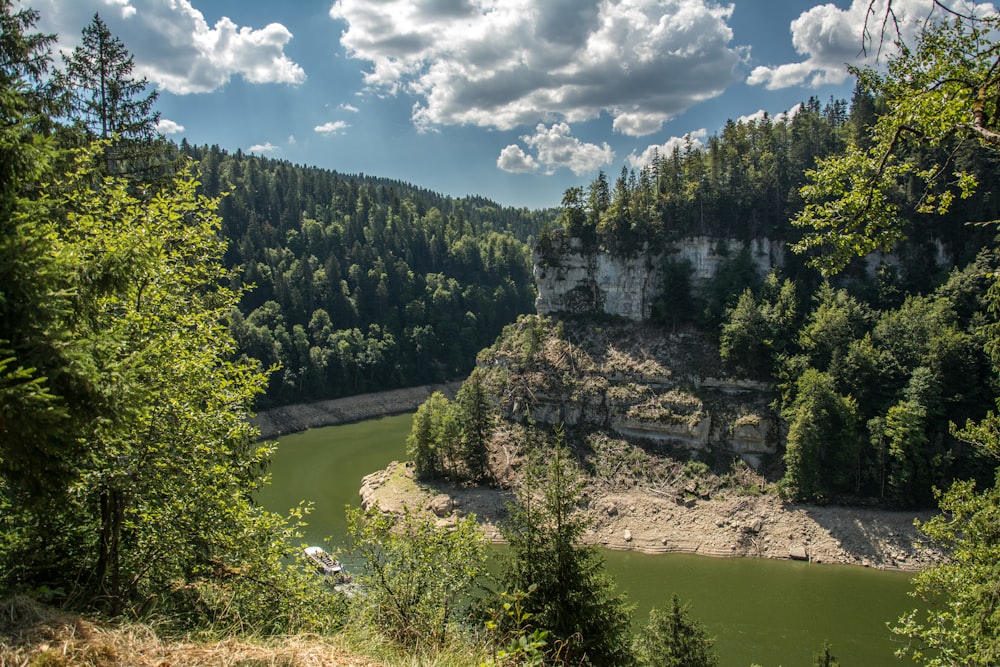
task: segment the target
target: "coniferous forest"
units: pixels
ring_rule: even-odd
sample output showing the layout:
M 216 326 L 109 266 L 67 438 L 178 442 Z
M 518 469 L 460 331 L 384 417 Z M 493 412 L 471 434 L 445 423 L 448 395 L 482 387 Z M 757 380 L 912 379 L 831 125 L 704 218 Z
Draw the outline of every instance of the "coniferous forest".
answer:
M 495 339 L 504 324 L 535 307 L 529 245 L 555 213 L 503 207 L 479 197 L 449 198 L 400 182 L 293 165 L 286 162 L 181 143 L 180 154 L 197 162 L 204 195 L 222 198 L 219 211 L 228 246 L 224 261 L 229 268 L 241 267 L 240 283 L 248 286 L 231 329 L 243 353 L 279 370 L 272 374 L 262 406 L 330 398 L 454 379 L 470 372 L 476 353 Z
M 733 375 L 769 382 L 786 437 L 776 492 L 793 501 L 862 502 L 884 507 L 941 507 L 922 530 L 946 556 L 914 580 L 928 607 L 900 618 L 892 631 L 906 641 L 900 652 L 924 664 L 996 665 L 1000 651 L 998 503 L 1000 302 L 995 232 L 1000 213 L 1000 118 L 995 37 L 1000 18 L 945 13 L 880 71 L 858 70 L 853 100 L 807 100 L 792 116 L 729 123 L 703 146 L 692 142 L 644 167 L 567 190 L 559 211 L 516 210 L 476 197 L 448 198 L 407 184 L 168 141 L 156 133 L 156 93 L 133 75 L 131 54 L 96 14 L 78 47 L 55 62 L 57 37 L 36 32 L 37 11 L 0 0 L 0 599 L 0 662 L 25 665 L 118 664 L 115 649 L 68 654 L 81 619 L 46 626 L 60 641 L 29 632 L 43 605 L 112 622 L 148 621 L 156 631 L 183 638 L 347 636 L 399 664 L 566 665 L 715 665 L 711 638 L 675 599 L 635 634 L 629 605 L 604 570 L 599 550 L 583 543 L 583 471 L 571 433 L 518 424 L 525 485 L 512 494 L 501 573 L 487 568 L 485 541 L 468 515 L 448 527 L 415 512 L 392 518 L 375 509 L 348 512 L 350 538 L 364 559 L 357 596 L 318 583 L 297 546 L 309 507 L 278 515 L 255 502 L 273 451 L 248 420 L 257 408 L 467 377 L 453 404 L 436 395 L 416 413 L 409 442 L 417 476 L 487 484 L 493 477 L 486 445 L 499 420 L 475 355 L 495 341 L 517 348 L 516 364 L 529 365 L 548 336 L 562 336 L 570 323 L 550 327 L 533 316 L 531 250 L 551 254 L 568 234 L 587 247 L 625 255 L 664 248 L 687 235 L 744 242 L 765 236 L 794 248 L 783 268 L 761 277 L 738 246 L 705 289 L 691 289 L 684 266 L 667 267 L 675 279 L 653 312 L 662 327 L 694 327 L 717 344 L 720 360 Z M 892 262 L 857 261 L 875 252 L 892 250 Z M 827 646 L 815 664 L 836 664 Z

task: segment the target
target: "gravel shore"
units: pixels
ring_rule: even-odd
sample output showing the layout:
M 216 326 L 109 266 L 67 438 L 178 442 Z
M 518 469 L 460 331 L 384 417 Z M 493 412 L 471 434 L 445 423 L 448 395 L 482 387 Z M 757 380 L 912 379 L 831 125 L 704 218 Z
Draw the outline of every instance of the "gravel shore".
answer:
M 252 422 L 259 427 L 261 439 L 272 439 L 285 434 L 303 431 L 307 429 L 351 423 L 363 420 L 415 411 L 436 390 L 451 399 L 461 386 L 461 381 L 448 383 L 428 385 L 353 396 L 305 404 L 288 405 L 259 412 Z
M 685 500 L 666 498 L 638 488 L 626 493 L 608 494 L 592 498 L 581 510 L 589 527 L 582 541 L 612 549 L 640 551 L 646 553 L 688 553 L 721 557 L 749 557 L 806 560 L 816 563 L 855 565 L 889 570 L 918 571 L 940 561 L 942 553 L 921 546 L 913 519 L 928 520 L 932 512 L 898 512 L 874 509 L 785 503 L 774 495 L 743 496 L 727 492 L 709 499 Z M 500 542 L 499 524 L 505 520 L 510 493 L 488 487 L 456 487 L 445 483 L 428 484 L 415 481 L 411 464 L 392 462 L 387 468 L 364 477 L 360 491 L 363 507 L 379 506 L 385 512 L 400 514 L 405 507 L 419 511 L 433 511 L 443 526 L 464 514 L 475 514 L 487 539 Z
M 932 513 L 909 513 L 867 509 L 786 504 L 775 496 L 743 497 L 726 494 L 693 502 L 682 502 L 639 490 L 593 497 L 585 509 L 590 527 L 584 540 L 610 548 L 634 550 L 650 553 L 688 552 L 706 555 L 806 559 L 816 562 L 850 564 L 887 569 L 920 570 L 940 560 L 941 554 L 920 547 L 913 519 L 927 520 Z M 456 382 L 381 392 L 307 404 L 290 405 L 263 411 L 254 419 L 264 439 L 298 431 L 414 411 L 436 390 L 452 399 L 462 383 Z M 488 538 L 499 540 L 497 525 L 504 518 L 508 493 L 485 487 L 463 488 L 415 483 L 409 466 L 394 462 L 384 470 L 375 472 L 364 479 L 360 492 L 365 506 L 380 505 L 385 511 L 400 512 L 405 504 L 412 508 L 428 506 L 434 498 L 446 498 L 456 514 L 476 513 Z M 440 520 L 449 521 L 450 509 Z

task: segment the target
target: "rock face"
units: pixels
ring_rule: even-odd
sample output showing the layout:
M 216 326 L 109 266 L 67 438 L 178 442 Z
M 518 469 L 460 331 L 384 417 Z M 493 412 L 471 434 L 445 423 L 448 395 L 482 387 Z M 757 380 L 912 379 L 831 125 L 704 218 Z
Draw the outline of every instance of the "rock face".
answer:
M 647 323 L 605 323 L 598 325 L 566 323 L 546 330 L 543 338 L 535 342 L 539 350 L 526 361 L 522 340 L 533 337 L 517 328 L 532 326 L 523 322 L 510 329 L 505 343 L 481 353 L 479 363 L 490 383 L 504 420 L 566 426 L 592 432 L 605 432 L 624 439 L 703 458 L 715 455 L 727 461 L 737 456 L 759 470 L 779 451 L 780 430 L 777 418 L 769 406 L 774 396 L 767 384 L 724 378 L 716 345 L 698 331 L 670 332 Z
M 772 266 L 781 266 L 784 260 L 784 244 L 765 239 L 756 239 L 745 244 L 739 241 L 696 237 L 678 241 L 666 252 L 654 254 L 645 252 L 626 257 L 611 254 L 599 250 L 587 251 L 580 239 L 556 237 L 556 245 L 534 250 L 534 275 L 537 291 L 536 310 L 539 315 L 571 314 L 576 315 L 609 315 L 636 321 L 649 319 L 655 301 L 667 288 L 665 267 L 672 262 L 686 262 L 691 268 L 691 283 L 694 289 L 700 289 L 716 274 L 725 261 L 746 247 L 760 275 L 765 275 Z

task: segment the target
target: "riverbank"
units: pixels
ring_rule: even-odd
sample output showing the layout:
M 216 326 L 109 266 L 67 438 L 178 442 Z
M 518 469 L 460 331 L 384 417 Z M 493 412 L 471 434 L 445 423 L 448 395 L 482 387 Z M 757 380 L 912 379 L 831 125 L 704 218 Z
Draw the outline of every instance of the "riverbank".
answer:
M 940 554 L 920 548 L 914 519 L 927 520 L 933 513 L 893 512 L 873 509 L 787 504 L 771 493 L 745 495 L 733 490 L 722 490 L 709 497 L 666 496 L 649 489 L 635 488 L 620 492 L 594 489 L 585 510 L 590 528 L 584 539 L 603 547 L 652 553 L 690 553 L 713 556 L 794 559 L 909 571 L 920 570 L 940 560 Z M 401 512 L 403 507 L 434 507 L 443 526 L 462 514 L 475 513 L 488 539 L 500 541 L 499 525 L 505 516 L 509 494 L 493 488 L 417 484 L 409 466 L 395 462 L 365 477 L 360 490 L 363 506 L 377 504 L 387 512 Z M 274 438 L 284 434 L 414 411 L 436 390 L 452 399 L 462 383 L 456 382 L 361 395 L 308 404 L 285 406 L 258 413 L 256 421 L 264 438 Z
M 785 503 L 773 494 L 742 495 L 734 491 L 723 491 L 709 498 L 670 498 L 646 490 L 636 489 L 627 492 L 592 496 L 583 511 L 590 527 L 583 540 L 606 548 L 654 553 L 689 553 L 719 557 L 752 557 L 805 560 L 817 563 L 840 564 L 916 572 L 937 562 L 942 554 L 919 547 L 914 519 L 927 520 L 932 514 Z M 360 491 L 363 507 L 376 505 L 386 512 L 401 513 L 404 507 L 421 508 L 436 515 L 441 526 L 464 514 L 475 514 L 488 540 L 502 540 L 498 526 L 504 520 L 509 493 L 493 488 L 418 483 L 414 480 L 412 465 L 393 462 L 385 469 L 364 477 Z
M 305 404 L 296 404 L 269 409 L 259 412 L 252 421 L 259 428 L 261 439 L 271 439 L 284 435 L 314 428 L 352 423 L 384 416 L 396 415 L 414 411 L 431 395 L 437 391 L 452 399 L 461 386 L 461 381 L 448 383 L 434 384 L 359 395 Z

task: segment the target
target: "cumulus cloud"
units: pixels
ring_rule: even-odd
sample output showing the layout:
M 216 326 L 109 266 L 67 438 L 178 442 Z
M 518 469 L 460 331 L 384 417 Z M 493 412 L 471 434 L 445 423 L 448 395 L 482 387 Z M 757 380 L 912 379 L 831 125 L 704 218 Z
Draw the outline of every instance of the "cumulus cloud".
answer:
M 561 122 L 547 127 L 541 123 L 536 126 L 534 134 L 521 136 L 522 141 L 535 152 L 534 156 L 530 155 L 517 145 L 508 145 L 501 153 L 497 161 L 497 166 L 505 171 L 522 172 L 544 169 L 546 174 L 552 174 L 560 168 L 568 168 L 578 176 L 592 172 L 604 165 L 612 163 L 615 153 L 606 141 L 600 145 L 584 142 L 570 135 L 571 129 L 567 123 Z
M 343 103 L 338 106 L 339 109 L 353 113 L 358 113 L 359 109 L 351 104 Z
M 41 30 L 59 33 L 61 49 L 71 48 L 79 44 L 82 27 L 89 24 L 95 12 L 99 12 L 113 34 L 129 36 L 125 44 L 136 60 L 134 74 L 172 93 L 179 94 L 212 92 L 238 76 L 254 84 L 271 83 L 300 84 L 306 79 L 305 71 L 283 52 L 292 35 L 282 24 L 273 23 L 258 29 L 238 25 L 225 16 L 210 27 L 202 14 L 187 0 L 91 0 L 33 0 L 32 6 L 41 13 Z M 109 5 L 119 9 L 108 13 Z
M 329 15 L 346 24 L 340 40 L 351 56 L 369 62 L 365 78 L 368 87 L 379 94 L 409 94 L 416 98 L 412 118 L 420 128 L 465 124 L 506 130 L 536 123 L 578 122 L 609 113 L 618 132 L 635 137 L 660 130 L 663 123 L 698 102 L 718 95 L 737 80 L 746 51 L 730 44 L 734 36 L 728 24 L 733 8 L 707 0 L 445 0 L 414 2 L 409 0 L 335 0 Z
M 247 150 L 251 153 L 272 153 L 280 149 L 269 142 L 265 142 L 264 144 L 255 144 L 250 146 Z
M 841 9 L 831 3 L 815 6 L 804 12 L 789 25 L 795 51 L 804 57 L 803 61 L 770 66 L 759 66 L 753 69 L 747 80 L 749 85 L 761 85 L 772 90 L 802 85 L 813 86 L 843 83 L 848 77 L 847 65 L 873 65 L 879 54 L 880 44 L 882 57 L 894 50 L 895 27 L 889 27 L 884 39 L 880 37 L 886 0 L 876 0 L 869 15 L 870 0 L 853 0 L 849 8 Z M 934 9 L 931 0 L 893 0 L 893 6 L 904 40 L 911 42 L 923 23 Z M 874 40 L 874 47 L 863 53 L 861 43 L 866 17 L 869 17 L 869 30 Z M 977 6 L 977 13 L 993 12 L 993 5 L 984 3 Z
M 536 171 L 539 165 L 535 159 L 526 153 L 520 146 L 512 144 L 504 148 L 501 152 L 497 160 L 497 167 L 504 171 L 512 173 L 526 173 Z
M 181 133 L 185 130 L 184 126 L 172 120 L 162 118 L 158 120 L 156 128 L 158 132 L 165 135 Z
M 672 137 L 663 143 L 648 146 L 643 152 L 638 154 L 634 151 L 628 156 L 627 161 L 632 169 L 641 169 L 653 163 L 654 156 L 658 155 L 663 158 L 670 157 L 676 148 L 682 151 L 689 145 L 693 148 L 701 148 L 708 136 L 707 129 L 703 128 L 689 133 L 682 137 Z
M 350 125 L 344 121 L 338 121 L 325 122 L 325 124 L 315 126 L 314 131 L 321 134 L 330 135 L 342 134 Z
M 782 112 L 770 117 L 772 122 L 784 123 L 793 119 L 798 112 L 805 106 L 801 103 L 798 103 L 786 111 Z M 751 114 L 743 115 L 736 119 L 736 123 L 760 122 L 770 115 L 763 108 Z

